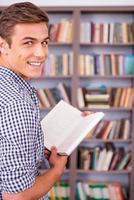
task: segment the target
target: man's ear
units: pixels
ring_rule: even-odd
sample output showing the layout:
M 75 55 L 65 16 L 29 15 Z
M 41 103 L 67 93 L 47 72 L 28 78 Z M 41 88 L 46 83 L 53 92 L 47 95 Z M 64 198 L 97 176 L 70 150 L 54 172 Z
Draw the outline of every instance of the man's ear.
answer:
M 6 53 L 7 53 L 7 49 L 9 45 L 8 45 L 7 41 L 0 36 L 0 50 L 1 54 Z

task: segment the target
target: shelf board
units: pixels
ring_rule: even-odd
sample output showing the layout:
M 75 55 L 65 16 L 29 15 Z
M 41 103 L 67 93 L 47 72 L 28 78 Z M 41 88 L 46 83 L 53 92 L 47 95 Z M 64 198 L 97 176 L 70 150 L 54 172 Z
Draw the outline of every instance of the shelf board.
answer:
M 62 42 L 51 42 L 50 41 L 49 46 L 72 46 L 72 43 Z
M 48 170 L 46 169 L 39 169 L 40 173 L 42 174 L 46 172 Z M 65 169 L 63 173 L 65 174 L 69 173 L 70 170 L 69 169 Z
M 111 170 L 107 171 L 101 170 L 102 171 L 91 170 L 87 170 L 77 169 L 77 173 L 84 174 L 84 173 L 97 174 L 110 174 L 114 175 L 115 173 L 115 175 L 120 174 L 128 174 L 132 172 L 129 170 Z
M 134 10 L 134 7 L 130 5 L 126 6 L 122 6 L 118 5 L 119 6 L 115 5 L 117 6 L 109 6 L 111 7 L 107 6 L 86 6 L 80 7 L 81 13 L 83 14 L 87 13 L 85 14 L 89 13 L 87 14 L 92 13 L 94 14 L 99 13 L 104 13 L 102 14 L 106 13 L 111 14 L 113 13 L 114 14 L 119 13 L 117 14 L 123 13 L 125 15 L 126 13 L 133 14 Z
M 121 139 L 94 139 L 90 138 L 92 139 L 85 139 L 81 142 L 86 143 L 84 142 L 89 143 L 94 142 L 98 142 L 101 143 L 99 142 L 105 143 L 109 142 L 118 143 L 130 143 L 133 141 L 130 139 L 125 140 Z
M 43 112 L 49 112 L 53 107 L 49 108 L 40 108 L 40 111 Z
M 123 108 L 117 107 L 119 108 L 114 107 L 106 108 L 91 108 L 85 107 L 83 108 L 78 108 L 82 111 L 98 111 L 111 112 L 125 112 L 123 111 L 128 112 L 132 111 L 132 108 Z
M 92 42 L 88 43 L 86 42 L 82 42 L 84 43 L 80 43 L 80 46 L 104 46 L 117 47 L 119 46 L 123 47 L 127 46 L 126 47 L 130 46 L 134 46 L 134 43 L 122 43 L 124 44 L 120 43 L 115 44 L 109 43 L 96 43 Z
M 72 14 L 74 10 L 76 7 L 68 6 L 57 6 L 59 7 L 55 6 L 44 6 L 46 7 L 42 6 L 41 8 L 46 11 L 48 12 L 46 13 L 53 14 L 59 14 L 57 15 L 64 14 Z
M 44 80 L 42 79 L 46 80 L 50 80 L 48 79 L 52 80 L 63 79 L 70 79 L 73 77 L 70 75 L 65 76 L 61 75 L 58 75 L 54 76 L 43 76 L 39 78 L 34 79 L 33 81 L 36 80 Z
M 122 75 L 124 76 L 116 75 L 117 76 L 109 75 L 103 75 L 105 76 L 99 75 L 92 75 L 86 76 L 87 75 L 83 76 L 79 76 L 80 79 L 122 79 L 120 80 L 125 79 L 134 79 L 134 75 Z

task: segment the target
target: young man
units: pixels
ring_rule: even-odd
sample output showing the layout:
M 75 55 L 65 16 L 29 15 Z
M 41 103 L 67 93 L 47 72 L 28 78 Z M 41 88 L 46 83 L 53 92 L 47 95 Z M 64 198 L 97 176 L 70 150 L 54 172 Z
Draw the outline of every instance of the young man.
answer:
M 67 161 L 67 156 L 58 156 L 56 148 L 52 148 L 50 156 L 48 155 L 51 167 L 47 172 L 42 175 L 39 175 L 38 167 L 40 162 L 43 160 L 44 152 L 43 136 L 40 124 L 40 119 L 38 101 L 35 91 L 28 83 L 26 80 L 39 77 L 42 75 L 43 69 L 48 53 L 48 43 L 49 39 L 48 32 L 48 15 L 31 3 L 26 2 L 24 3 L 16 3 L 3 10 L 0 17 L 0 200 L 42 200 L 47 199 L 46 195 L 53 185 L 60 177 L 63 171 Z

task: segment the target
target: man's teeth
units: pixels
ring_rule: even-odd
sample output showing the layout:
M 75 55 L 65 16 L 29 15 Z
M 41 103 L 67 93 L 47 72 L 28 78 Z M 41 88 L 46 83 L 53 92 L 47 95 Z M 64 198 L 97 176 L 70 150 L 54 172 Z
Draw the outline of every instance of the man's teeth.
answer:
M 36 66 L 40 66 L 41 64 L 41 62 L 28 62 L 28 64 Z

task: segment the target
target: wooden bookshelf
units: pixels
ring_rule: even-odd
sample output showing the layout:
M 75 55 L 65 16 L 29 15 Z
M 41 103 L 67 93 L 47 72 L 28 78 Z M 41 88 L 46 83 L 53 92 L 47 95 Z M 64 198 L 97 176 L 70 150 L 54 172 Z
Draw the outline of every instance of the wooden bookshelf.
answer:
M 105 76 L 96 75 L 92 76 L 79 76 L 79 56 L 81 52 L 85 52 L 85 48 L 91 51 L 97 49 L 103 52 L 103 50 L 112 49 L 112 52 L 119 48 L 125 52 L 130 54 L 134 54 L 134 42 L 113 44 L 108 43 L 80 42 L 80 23 L 85 20 L 98 20 L 97 16 L 101 15 L 105 22 L 105 16 L 109 16 L 109 24 L 112 20 L 112 16 L 116 15 L 118 21 L 118 17 L 123 16 L 123 20 L 129 22 L 129 18 L 134 24 L 134 6 L 106 6 L 100 7 L 96 6 L 86 7 L 62 7 L 41 7 L 41 9 L 47 11 L 50 18 L 50 22 L 55 23 L 55 18 L 57 21 L 65 17 L 69 18 L 73 24 L 73 28 L 72 43 L 65 43 L 67 42 L 60 43 L 54 42 L 50 42 L 50 49 L 55 50 L 57 47 L 57 51 L 65 51 L 71 50 L 73 53 L 73 76 L 62 76 L 48 77 L 50 76 L 39 78 L 41 79 L 32 80 L 31 83 L 38 88 L 48 86 L 53 84 L 54 85 L 58 82 L 63 82 L 68 83 L 71 89 L 71 104 L 76 107 L 78 107 L 77 98 L 77 88 L 81 85 L 81 81 L 86 82 L 91 81 L 101 82 L 101 80 L 107 81 L 117 84 L 115 83 L 119 81 L 123 84 L 125 81 L 130 87 L 134 87 L 134 75 L 112 76 L 111 75 Z M 85 177 L 84 173 L 88 174 L 97 175 L 101 176 L 103 181 L 103 175 L 108 176 L 109 180 L 117 175 L 123 176 L 127 177 L 128 180 L 129 200 L 134 200 L 134 192 L 133 188 L 134 182 L 134 108 L 130 109 L 126 108 L 118 108 L 112 107 L 108 109 L 99 109 L 79 108 L 83 111 L 88 110 L 96 112 L 97 111 L 102 111 L 107 114 L 111 115 L 116 116 L 120 113 L 120 117 L 125 115 L 131 122 L 131 139 L 126 141 L 118 139 L 114 140 L 106 140 L 96 139 L 83 142 L 90 143 L 104 143 L 109 142 L 123 144 L 127 145 L 131 145 L 132 153 L 132 170 L 110 171 L 105 172 L 103 171 L 96 171 L 90 170 L 86 171 L 77 169 L 77 148 L 70 157 L 70 168 L 65 171 L 65 174 L 68 174 L 68 180 L 70 187 L 70 200 L 75 200 L 76 190 L 76 184 L 77 180 L 85 181 L 88 176 Z M 42 109 L 41 112 L 46 114 L 50 109 Z M 81 178 L 78 177 L 79 172 L 81 174 Z M 2 9 L 5 7 L 1 7 L 1 11 Z M 92 176 L 91 180 L 93 180 Z M 89 175 L 89 181 L 90 179 Z M 122 184 L 122 178 L 121 181 Z
M 128 17 L 128 14 L 132 20 L 131 22 L 134 22 L 133 20 L 134 12 L 134 7 L 131 7 L 130 13 L 129 10 L 130 7 L 111 7 L 97 8 L 93 7 L 91 8 L 81 8 L 80 11 L 80 19 L 79 17 L 80 22 L 84 21 L 84 19 L 86 23 L 89 19 L 90 23 L 91 21 L 100 23 L 103 18 L 104 22 L 110 23 L 110 21 L 108 21 L 108 14 L 110 15 L 110 19 L 112 22 L 112 16 L 116 15 L 116 16 L 118 20 L 118 16 L 123 16 L 124 20 Z M 97 55 L 99 50 L 102 54 L 102 51 L 106 52 L 108 49 L 108 54 L 111 50 L 113 52 L 112 53 L 118 49 L 118 51 L 122 49 L 123 51 L 127 53 L 129 49 L 133 55 L 134 51 L 134 42 L 118 43 L 110 44 L 112 43 L 88 42 L 80 42 L 79 45 L 79 55 L 80 53 L 84 54 L 84 52 L 91 54 L 96 52 Z M 77 169 L 77 179 L 82 178 L 88 179 L 93 178 L 93 175 L 97 177 L 97 175 L 103 178 L 108 177 L 108 180 L 117 176 L 121 181 L 121 176 L 125 178 L 123 179 L 128 179 L 128 183 L 129 187 L 128 186 L 129 194 L 129 199 L 132 200 L 134 197 L 133 189 L 132 188 L 134 175 L 133 174 L 133 170 L 130 171 L 130 170 L 105 171 L 87 170 L 88 171 Z M 134 85 L 134 75 L 121 75 L 123 76 L 117 75 L 114 76 L 110 75 L 103 75 L 105 76 L 98 75 L 80 76 L 82 75 L 79 76 L 79 82 L 78 84 L 83 86 L 85 81 L 86 84 L 92 84 L 96 81 L 101 83 L 101 81 L 106 84 L 110 85 L 110 81 L 112 86 L 112 84 L 118 85 L 115 87 L 121 87 L 125 82 L 126 86 L 128 83 L 132 88 Z M 131 145 L 133 149 L 134 143 L 133 133 L 134 131 L 133 127 L 134 127 L 133 123 L 132 122 L 131 136 L 132 138 L 127 140 L 117 139 L 113 140 L 91 139 L 84 140 L 82 146 L 89 144 L 99 144 L 97 145 L 104 143 L 111 142 L 118 145 L 123 145 L 127 146 Z M 105 108 L 100 109 L 94 108 L 81 108 L 81 110 L 102 111 L 107 114 L 110 112 L 111 115 L 118 116 L 119 112 L 123 117 L 127 112 L 131 122 L 134 120 L 133 115 L 133 109 L 129 108 L 131 109 L 120 107 L 110 107 L 109 109 Z M 132 163 L 132 169 L 133 169 L 134 165 L 133 160 Z M 132 151 L 132 161 L 133 159 L 133 150 Z M 86 176 L 82 174 L 86 173 Z M 106 16 L 106 20 L 104 16 Z M 99 22 L 99 18 L 100 16 L 100 20 Z M 76 68 L 79 68 L 79 64 L 78 67 Z M 79 28 L 80 30 L 80 25 Z
M 134 54 L 134 42 L 113 44 L 108 43 L 80 42 L 80 24 L 83 19 L 83 15 L 86 15 L 86 19 L 88 18 L 90 21 L 90 14 L 93 17 L 97 15 L 111 15 L 109 16 L 116 15 L 123 15 L 125 20 L 127 15 L 133 16 L 129 18 L 134 18 L 134 7 L 130 6 L 127 7 L 123 6 L 110 7 L 104 6 L 106 7 L 63 7 L 53 8 L 49 7 L 44 8 L 50 15 L 52 14 L 64 15 L 64 14 L 71 15 L 73 23 L 73 36 L 72 43 L 59 43 L 53 42 L 49 44 L 52 49 L 54 46 L 60 48 L 71 48 L 73 53 L 73 76 L 65 77 L 67 76 L 61 76 L 51 77 L 51 82 L 55 79 L 63 82 L 66 78 L 70 80 L 70 85 L 72 93 L 71 100 L 72 105 L 76 107 L 78 106 L 77 101 L 77 89 L 82 82 L 91 81 L 95 81 L 95 80 L 99 81 L 103 80 L 107 83 L 108 82 L 117 82 L 118 87 L 118 81 L 122 83 L 129 84 L 132 88 L 134 85 L 134 75 L 111 76 L 113 75 L 102 76 L 98 75 L 90 76 L 79 76 L 79 56 L 82 48 L 82 52 L 84 52 L 84 49 L 92 49 L 98 48 L 106 51 L 107 48 L 110 49 L 112 48 L 112 52 L 117 49 L 126 49 L 130 49 L 129 53 Z M 128 181 L 129 199 L 132 200 L 134 199 L 133 185 L 134 183 L 134 172 L 129 170 L 112 171 L 106 171 L 86 170 L 88 171 L 77 169 L 77 148 L 72 154 L 70 158 L 69 179 L 69 183 L 71 191 L 70 192 L 70 200 L 74 200 L 76 193 L 76 182 L 81 180 L 82 181 L 87 179 L 90 180 L 90 176 L 86 175 L 92 175 L 92 180 L 94 175 L 99 175 L 103 181 L 103 176 L 106 177 L 108 176 L 110 182 L 110 179 L 117 176 L 120 181 L 120 177 L 125 177 Z M 103 111 L 107 114 L 117 116 L 120 112 L 120 116 L 124 116 L 124 115 L 132 121 L 134 120 L 134 110 L 132 109 L 116 107 L 111 107 L 108 109 L 98 109 L 80 108 L 82 111 L 89 110 L 94 112 L 99 111 Z M 132 123 L 132 131 L 131 129 L 132 138 L 125 141 L 121 139 L 110 140 L 94 139 L 89 140 L 84 140 L 83 143 L 89 144 L 96 143 L 98 144 L 110 142 L 117 144 L 126 146 L 131 145 L 132 147 L 132 160 L 134 160 L 133 155 L 134 155 L 134 134 L 132 134 L 134 131 L 134 123 Z M 132 163 L 132 169 L 134 169 L 134 161 Z M 81 175 L 79 178 L 79 174 Z

